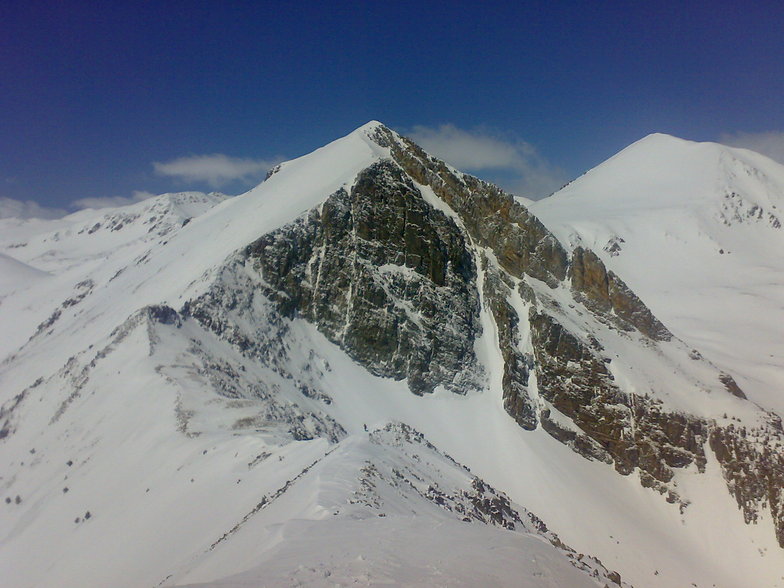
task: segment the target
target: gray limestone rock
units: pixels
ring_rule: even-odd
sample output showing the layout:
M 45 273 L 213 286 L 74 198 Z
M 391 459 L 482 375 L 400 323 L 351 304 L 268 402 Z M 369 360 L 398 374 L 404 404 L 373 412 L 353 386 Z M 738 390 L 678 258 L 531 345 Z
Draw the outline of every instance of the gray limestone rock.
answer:
M 283 316 L 302 317 L 314 323 L 326 336 L 374 374 L 407 380 L 412 391 L 418 394 L 431 392 L 438 384 L 458 394 L 481 387 L 484 381 L 472 345 L 481 332 L 475 262 L 464 235 L 451 218 L 427 204 L 414 184 L 394 163 L 383 160 L 362 172 L 350 193 L 342 189 L 328 198 L 323 205 L 291 225 L 264 236 L 248 247 L 245 254 L 264 279 L 260 287 L 278 306 Z

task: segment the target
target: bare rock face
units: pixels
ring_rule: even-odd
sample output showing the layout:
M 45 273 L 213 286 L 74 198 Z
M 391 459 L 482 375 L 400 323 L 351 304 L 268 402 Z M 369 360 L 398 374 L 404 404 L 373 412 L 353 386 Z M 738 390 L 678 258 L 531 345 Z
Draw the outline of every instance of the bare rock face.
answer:
M 760 507 L 768 506 L 776 529 L 776 536 L 780 546 L 784 547 L 784 437 L 781 430 L 781 422 L 779 418 L 772 415 L 768 426 L 750 429 L 733 425 L 713 428 L 710 433 L 709 443 L 721 466 L 722 472 L 730 490 L 743 514 L 746 523 L 755 523 L 758 518 Z
M 591 251 L 578 246 L 573 253 L 570 271 L 573 290 L 578 294 L 578 298 L 593 310 L 599 313 L 613 312 L 620 327 L 628 329 L 632 326 L 652 339 L 659 341 L 669 341 L 673 335 L 651 312 L 647 307 L 613 271 L 607 271 L 602 261 Z
M 523 429 L 532 430 L 536 428 L 538 421 L 536 407 L 528 392 L 529 368 L 532 358 L 527 358 L 520 348 L 519 316 L 508 301 L 513 285 L 509 282 L 509 278 L 489 264 L 487 258 L 483 255 L 482 262 L 485 276 L 483 293 L 487 304 L 493 316 L 498 334 L 498 343 L 504 362 L 504 370 L 502 382 L 504 408 Z
M 481 386 L 481 374 L 472 346 L 480 332 L 476 266 L 463 234 L 450 217 L 426 204 L 410 179 L 394 163 L 384 160 L 362 172 L 350 193 L 342 189 L 329 197 L 320 210 L 314 210 L 294 224 L 264 236 L 247 248 L 246 255 L 264 279 L 260 286 L 285 317 L 302 317 L 316 324 L 323 333 L 374 374 L 408 380 L 409 387 L 417 394 L 430 392 L 439 384 L 459 394 Z
M 558 241 L 540 221 L 510 195 L 493 185 L 452 170 L 442 162 L 429 156 L 417 145 L 405 138 L 397 136 L 386 128 L 381 127 L 376 138 L 380 145 L 389 147 L 395 161 L 418 183 L 426 185 L 458 215 L 473 243 L 491 248 L 502 268 L 517 278 L 527 274 L 555 287 L 565 278 L 568 265 L 568 255 Z
M 540 394 L 558 411 L 569 418 L 579 431 L 565 430 L 550 419 L 550 412 L 543 416 L 544 428 L 586 457 L 613 463 L 619 473 L 627 475 L 639 468 L 643 485 L 655 487 L 674 501 L 678 497 L 667 484 L 673 477 L 673 468 L 684 467 L 694 463 L 703 471 L 706 461 L 702 447 L 707 437 L 707 426 L 702 420 L 681 414 L 663 411 L 659 403 L 650 398 L 627 394 L 620 389 L 605 365 L 590 347 L 568 331 L 551 316 L 532 310 L 530 318 L 532 338 L 537 361 L 537 378 Z
M 455 172 L 410 142 L 382 128 L 378 130 L 378 143 L 388 147 L 395 161 L 417 182 L 427 186 L 456 213 L 472 244 L 490 249 L 500 267 L 496 270 L 485 258 L 483 296 L 495 322 L 504 366 L 502 385 L 505 410 L 526 430 L 539 426 L 583 456 L 612 464 L 623 476 L 638 471 L 642 485 L 653 488 L 685 507 L 672 482 L 675 470 L 693 464 L 704 472 L 706 440 L 717 455 L 730 490 L 748 514 L 769 505 L 776 524 L 779 541 L 784 547 L 784 486 L 781 482 L 782 436 L 774 429 L 755 443 L 746 443 L 738 432 L 694 416 L 668 411 L 653 397 L 622 391 L 608 370 L 598 341 L 584 341 L 566 328 L 524 282 L 525 275 L 542 281 L 552 288 L 568 282 L 575 299 L 601 322 L 622 331 L 637 331 L 654 342 L 669 342 L 673 336 L 636 294 L 591 251 L 578 246 L 570 258 L 546 228 L 518 202 L 494 186 Z M 531 305 L 530 316 L 521 318 L 509 302 L 514 288 L 513 278 L 518 279 L 519 295 Z M 533 357 L 521 352 L 520 322 L 528 319 Z M 541 406 L 528 391 L 531 370 L 536 371 L 538 393 L 550 406 Z M 719 380 L 734 396 L 746 397 L 731 377 L 720 373 Z M 744 461 L 730 460 L 717 448 L 730 447 L 746 456 Z

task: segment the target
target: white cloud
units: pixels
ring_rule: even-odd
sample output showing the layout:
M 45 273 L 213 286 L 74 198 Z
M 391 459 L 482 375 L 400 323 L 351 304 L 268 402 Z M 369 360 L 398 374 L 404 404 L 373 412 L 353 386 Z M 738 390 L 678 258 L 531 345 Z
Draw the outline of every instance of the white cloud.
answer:
M 746 148 L 763 154 L 780 163 L 784 164 L 784 132 L 780 131 L 767 131 L 769 132 L 749 133 L 742 132 L 732 133 L 725 133 L 720 136 L 719 142 L 730 146 Z
M 155 196 L 155 194 L 144 191 L 134 191 L 130 197 L 117 196 L 103 197 L 87 197 L 73 201 L 70 205 L 71 208 L 80 209 L 90 208 L 97 209 L 112 207 L 118 207 L 136 203 Z
M 189 182 L 204 182 L 212 187 L 216 188 L 237 180 L 249 183 L 255 181 L 260 181 L 268 170 L 279 163 L 282 159 L 267 160 L 229 157 L 223 154 L 214 154 L 210 155 L 197 155 L 179 158 L 166 162 L 153 162 L 156 173 Z
M 36 202 L 29 200 L 23 201 L 5 197 L 0 197 L 0 218 L 11 218 L 28 219 L 32 218 L 47 219 L 61 218 L 67 214 L 66 210 L 42 206 Z
M 509 140 L 496 133 L 482 129 L 467 131 L 450 124 L 445 124 L 436 128 L 416 125 L 408 135 L 426 151 L 460 169 L 468 172 L 479 173 L 516 194 L 534 199 L 538 199 L 548 195 L 562 186 L 569 179 L 565 171 L 549 162 L 541 156 L 533 145 L 519 139 Z M 493 178 L 494 174 L 504 179 Z

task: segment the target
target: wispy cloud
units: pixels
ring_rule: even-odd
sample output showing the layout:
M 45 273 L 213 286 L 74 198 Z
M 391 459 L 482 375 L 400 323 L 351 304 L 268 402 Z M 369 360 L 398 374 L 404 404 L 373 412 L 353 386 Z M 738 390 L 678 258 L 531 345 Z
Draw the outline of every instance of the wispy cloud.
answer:
M 37 202 L 30 200 L 20 200 L 4 197 L 0 197 L 0 218 L 10 218 L 29 219 L 33 218 L 46 219 L 53 219 L 62 217 L 66 215 L 67 211 L 62 209 L 42 206 Z
M 223 154 L 212 154 L 210 155 L 197 155 L 179 158 L 166 162 L 153 162 L 154 170 L 160 175 L 167 176 L 187 182 L 204 182 L 214 189 L 235 181 L 241 181 L 247 183 L 260 181 L 268 170 L 281 162 L 283 158 L 278 158 L 271 160 L 229 157 Z
M 461 129 L 452 124 L 446 124 L 436 127 L 416 126 L 407 134 L 416 142 L 431 154 L 464 171 L 480 174 L 488 179 L 495 181 L 513 193 L 533 199 L 538 199 L 548 195 L 559 188 L 567 181 L 568 177 L 564 170 L 546 160 L 533 145 L 523 140 L 506 138 L 499 133 L 483 129 L 469 130 Z
M 769 132 L 749 133 L 742 132 L 732 133 L 724 133 L 719 138 L 719 142 L 730 146 L 746 148 L 763 154 L 780 163 L 784 163 L 784 131 L 767 131 Z
M 97 209 L 112 207 L 118 207 L 136 203 L 150 198 L 156 195 L 145 191 L 134 191 L 130 197 L 117 196 L 101 197 L 88 197 L 76 200 L 71 203 L 70 207 L 76 209 L 84 209 L 88 208 Z

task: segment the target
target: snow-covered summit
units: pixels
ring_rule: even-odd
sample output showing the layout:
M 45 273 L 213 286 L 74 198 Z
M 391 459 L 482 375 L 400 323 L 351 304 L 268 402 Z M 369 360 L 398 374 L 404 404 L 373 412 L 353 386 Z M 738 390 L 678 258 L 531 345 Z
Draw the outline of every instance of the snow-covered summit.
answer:
M 760 154 L 715 143 L 696 143 L 657 133 L 641 139 L 577 179 L 552 196 L 529 206 L 562 241 L 570 246 L 582 244 L 592 248 L 644 298 L 653 310 L 678 336 L 691 343 L 735 375 L 752 398 L 784 415 L 784 343 L 780 325 L 784 324 L 784 257 L 784 166 Z
M 573 181 L 555 194 L 534 204 L 534 209 L 549 216 L 557 214 L 556 210 L 570 210 L 574 217 L 613 217 L 642 210 L 710 208 L 709 212 L 729 222 L 733 220 L 727 213 L 726 198 L 742 198 L 748 214 L 739 214 L 737 221 L 757 219 L 773 223 L 773 217 L 779 216 L 783 207 L 784 167 L 762 155 L 745 149 L 738 149 L 716 143 L 687 141 L 668 135 L 658 133 L 646 136 Z

